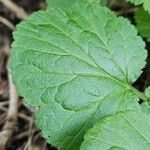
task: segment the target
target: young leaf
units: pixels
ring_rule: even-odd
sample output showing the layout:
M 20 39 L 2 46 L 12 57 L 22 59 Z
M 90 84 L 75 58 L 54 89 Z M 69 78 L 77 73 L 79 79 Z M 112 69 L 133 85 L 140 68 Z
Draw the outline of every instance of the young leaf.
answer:
M 126 111 L 128 112 L 120 112 L 113 116 L 109 116 L 105 118 L 98 123 L 91 129 L 89 130 L 85 136 L 85 141 L 82 143 L 81 150 L 98 150 L 99 148 L 102 150 L 129 150 L 149 150 L 150 148 L 150 136 L 149 132 L 150 126 L 150 119 L 147 115 L 143 114 L 140 114 L 136 112 L 130 111 Z
M 134 4 L 135 5 L 139 5 L 143 3 L 145 1 L 143 0 L 127 0 L 125 1 L 130 2 Z
M 145 1 L 143 0 L 127 0 L 125 1 L 130 2 L 134 4 L 135 5 L 139 5 L 143 3 Z
M 150 38 L 150 14 L 142 9 L 139 9 L 135 14 L 135 19 L 137 24 L 137 28 L 139 32 L 143 37 Z
M 144 10 L 148 11 L 150 14 L 150 0 L 126 0 L 127 2 L 131 1 L 130 2 L 136 5 L 144 4 L 143 5 Z
M 27 20 L 21 23 L 14 34 L 15 41 L 12 46 L 13 60 L 11 63 L 11 67 L 14 83 L 16 84 L 19 94 L 25 98 L 26 103 L 35 107 L 37 107 L 36 117 L 36 121 L 42 132 L 44 137 L 52 144 L 66 150 L 77 150 L 83 140 L 83 136 L 88 129 L 93 126 L 94 123 L 105 115 L 116 113 L 117 111 L 134 110 L 138 111 L 139 109 L 137 93 L 130 85 L 138 78 L 142 71 L 140 70 L 144 67 L 147 54 L 146 50 L 144 49 L 145 45 L 141 38 L 137 35 L 137 31 L 129 22 L 129 21 L 120 17 L 116 17 L 115 14 L 108 9 L 94 3 L 90 4 L 84 4 L 80 1 L 64 12 L 60 9 L 52 9 L 35 13 Z

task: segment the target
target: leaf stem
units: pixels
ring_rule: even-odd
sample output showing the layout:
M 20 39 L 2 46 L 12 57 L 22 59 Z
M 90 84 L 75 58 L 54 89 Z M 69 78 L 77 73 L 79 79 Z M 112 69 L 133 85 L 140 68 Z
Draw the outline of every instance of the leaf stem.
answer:
M 131 90 L 141 99 L 145 102 L 148 102 L 149 100 L 149 98 L 143 93 L 134 88 L 135 87 L 130 86 Z

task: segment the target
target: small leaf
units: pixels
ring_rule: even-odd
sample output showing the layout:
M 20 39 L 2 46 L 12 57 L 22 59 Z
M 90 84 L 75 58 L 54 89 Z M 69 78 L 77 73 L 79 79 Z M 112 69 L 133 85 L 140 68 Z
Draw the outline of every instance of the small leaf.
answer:
M 130 2 L 134 4 L 134 5 L 138 5 L 143 4 L 143 6 L 144 10 L 148 11 L 150 14 L 150 0 L 127 0 L 125 1 Z
M 144 37 L 149 38 L 150 38 L 150 14 L 142 9 L 139 9 L 135 14 L 135 18 L 137 25 L 138 32 Z
M 105 150 L 109 150 L 107 149 L 114 150 L 149 150 L 150 148 L 150 136 L 149 132 L 150 128 L 150 118 L 144 114 L 140 114 L 136 112 L 130 111 L 126 111 L 128 112 L 120 112 L 113 116 L 110 116 L 106 117 L 98 123 L 91 129 L 89 130 L 85 136 L 85 139 L 83 143 L 82 142 L 81 150 L 99 150 L 97 149 Z
M 145 1 L 143 0 L 127 0 L 125 1 L 130 2 L 134 4 L 135 5 L 139 5 L 143 3 Z
M 150 0 L 144 0 L 143 5 L 144 9 L 150 13 Z
M 138 78 L 142 71 L 141 70 L 145 65 L 145 60 L 147 56 L 144 43 L 140 37 L 137 34 L 135 27 L 131 25 L 129 21 L 120 17 L 116 17 L 116 15 L 108 9 L 95 3 L 89 4 L 84 4 L 80 1 L 67 10 L 63 11 L 60 9 L 52 9 L 35 13 L 25 21 L 18 25 L 16 32 L 14 34 L 15 41 L 12 46 L 13 59 L 11 63 L 11 68 L 14 82 L 20 95 L 24 97 L 26 103 L 37 108 L 36 119 L 38 126 L 42 131 L 44 137 L 48 139 L 48 142 L 65 150 L 77 150 L 83 140 L 83 137 L 86 131 L 93 126 L 93 124 L 106 115 L 115 113 L 119 111 L 134 110 L 139 111 L 138 96 L 132 91 L 131 84 Z

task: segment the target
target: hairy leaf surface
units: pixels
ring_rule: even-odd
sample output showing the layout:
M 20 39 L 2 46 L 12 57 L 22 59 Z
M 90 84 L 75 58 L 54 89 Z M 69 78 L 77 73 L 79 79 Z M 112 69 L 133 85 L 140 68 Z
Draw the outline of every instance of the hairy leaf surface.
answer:
M 39 127 L 42 129 L 43 135 L 52 144 L 66 150 L 77 150 L 83 140 L 83 136 L 88 129 L 99 119 L 106 115 L 115 113 L 119 111 L 132 110 L 139 111 L 138 98 L 132 91 L 131 85 L 140 75 L 145 64 L 146 54 L 145 45 L 141 38 L 137 34 L 136 29 L 130 24 L 128 20 L 121 18 L 122 17 L 117 18 L 114 13 L 109 10 L 94 3 L 85 5 L 85 3 L 79 2 L 66 11 L 62 11 L 61 9 L 53 9 L 45 11 L 41 11 L 34 14 L 25 21 L 20 24 L 14 34 L 15 41 L 12 46 L 13 60 L 11 63 L 11 68 L 14 82 L 17 86 L 19 94 L 25 98 L 26 103 L 37 108 L 36 117 L 36 121 Z
M 143 37 L 150 38 L 150 14 L 142 9 L 139 9 L 135 14 L 135 19 L 137 24 L 137 28 L 139 32 Z
M 148 115 L 142 114 L 136 113 L 138 112 L 126 111 L 128 112 L 117 113 L 116 115 L 107 117 L 96 124 L 93 128 L 89 130 L 85 136 L 85 140 L 81 146 L 81 150 L 99 150 L 97 149 L 106 150 L 149 150 L 150 148 L 150 136 L 149 132 L 150 126 L 150 119 Z

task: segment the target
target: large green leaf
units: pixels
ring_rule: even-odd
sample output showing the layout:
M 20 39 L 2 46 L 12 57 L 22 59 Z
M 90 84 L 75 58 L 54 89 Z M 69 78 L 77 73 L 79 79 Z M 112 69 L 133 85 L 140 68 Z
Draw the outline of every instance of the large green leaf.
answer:
M 85 136 L 85 140 L 81 146 L 81 150 L 149 150 L 150 148 L 150 136 L 149 132 L 150 128 L 150 119 L 147 115 L 143 114 L 138 114 L 137 112 L 127 111 L 128 112 L 117 113 L 116 115 L 107 117 L 96 124 L 93 128 L 89 130 Z
M 135 19 L 137 24 L 137 28 L 139 32 L 143 37 L 150 38 L 150 14 L 142 9 L 139 9 L 135 14 Z
M 138 5 L 143 4 L 143 8 L 150 13 L 150 0 L 127 0 L 125 1 L 130 2 L 136 5 Z
M 100 6 L 94 3 L 85 5 L 85 3 L 79 2 L 66 11 L 63 11 L 59 9 L 54 9 L 35 13 L 25 21 L 20 24 L 14 34 L 15 41 L 12 46 L 13 60 L 11 63 L 11 68 L 14 82 L 20 95 L 24 97 L 26 103 L 37 108 L 36 117 L 36 121 L 38 125 L 42 130 L 43 135 L 52 144 L 66 150 L 77 150 L 83 140 L 83 136 L 88 129 L 99 119 L 106 115 L 115 113 L 119 111 L 130 110 L 139 110 L 138 98 L 131 85 L 140 75 L 144 66 L 147 53 L 144 47 L 145 45 L 141 38 L 137 35 L 137 31 L 129 22 L 129 21 L 120 17 L 116 17 L 115 14 L 108 9 Z

